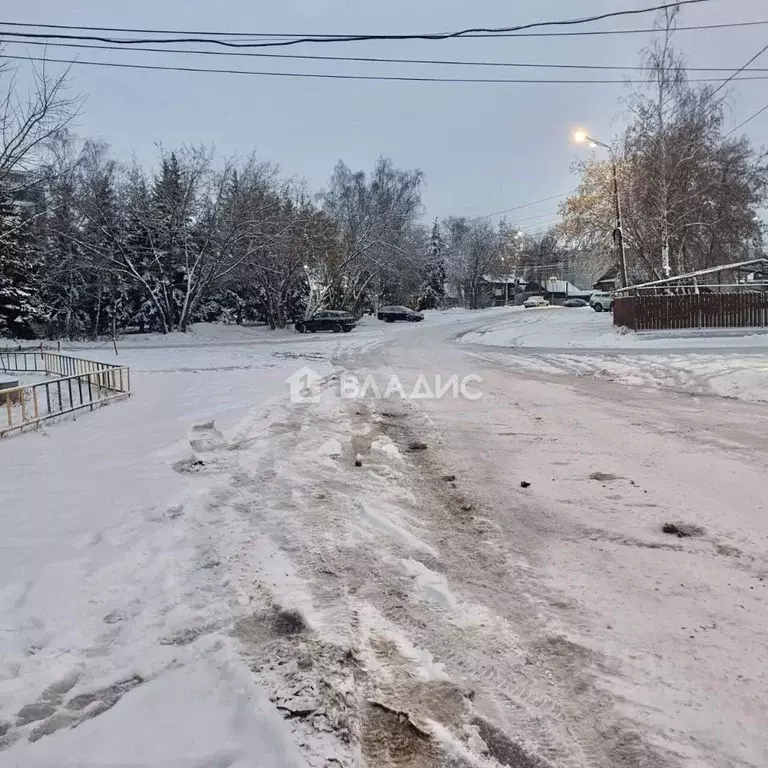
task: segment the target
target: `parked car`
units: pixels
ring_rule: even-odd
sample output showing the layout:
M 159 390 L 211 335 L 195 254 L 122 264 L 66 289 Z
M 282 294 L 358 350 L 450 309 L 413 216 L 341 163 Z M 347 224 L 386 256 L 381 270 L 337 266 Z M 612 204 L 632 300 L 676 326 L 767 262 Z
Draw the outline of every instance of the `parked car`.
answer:
M 564 306 L 568 308 L 581 308 L 589 306 L 589 302 L 583 299 L 576 298 L 572 298 L 564 302 Z
M 589 304 L 596 312 L 611 311 L 613 307 L 613 297 L 611 293 L 607 292 L 599 292 L 592 294 Z
M 420 322 L 425 318 L 422 314 L 403 306 L 385 306 L 380 309 L 377 315 L 378 319 L 387 322 L 403 321 L 412 322 Z
M 357 324 L 355 317 L 349 313 L 344 311 L 337 311 L 325 310 L 316 312 L 312 317 L 295 323 L 295 330 L 300 333 L 323 331 L 333 331 L 334 333 L 349 332 L 355 328 Z
M 523 305 L 524 308 L 539 308 L 549 306 L 549 301 L 540 296 L 532 296 L 524 302 Z

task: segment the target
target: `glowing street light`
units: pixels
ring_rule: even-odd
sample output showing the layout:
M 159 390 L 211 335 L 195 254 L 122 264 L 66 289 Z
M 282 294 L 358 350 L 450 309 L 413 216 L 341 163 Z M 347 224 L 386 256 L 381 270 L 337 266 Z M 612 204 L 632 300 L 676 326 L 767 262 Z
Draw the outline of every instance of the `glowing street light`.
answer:
M 611 156 L 613 177 L 614 195 L 616 218 L 616 228 L 614 231 L 614 239 L 617 243 L 621 268 L 623 287 L 627 287 L 629 283 L 628 278 L 627 266 L 623 235 L 622 218 L 619 192 L 618 179 L 617 160 L 612 147 L 588 135 L 586 131 L 580 129 L 574 133 L 573 138 L 576 143 L 582 143 L 589 142 L 590 148 L 602 147 L 608 150 Z

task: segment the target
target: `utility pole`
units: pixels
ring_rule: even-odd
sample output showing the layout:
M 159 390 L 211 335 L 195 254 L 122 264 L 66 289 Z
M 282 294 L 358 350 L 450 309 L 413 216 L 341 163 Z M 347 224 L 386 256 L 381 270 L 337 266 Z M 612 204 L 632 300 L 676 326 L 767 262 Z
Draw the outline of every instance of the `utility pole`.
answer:
M 614 188 L 614 195 L 616 215 L 616 228 L 614 232 L 614 239 L 617 243 L 619 256 L 622 279 L 622 287 L 628 287 L 629 283 L 625 248 L 624 244 L 620 198 L 618 180 L 618 171 L 616 159 L 612 150 L 609 146 L 608 148 L 611 153 Z
M 610 154 L 612 167 L 614 199 L 616 220 L 616 227 L 613 234 L 613 238 L 616 246 L 622 283 L 622 287 L 628 287 L 629 283 L 626 255 L 623 234 L 622 217 L 618 178 L 618 165 L 615 153 L 611 146 L 590 136 L 584 131 L 579 130 L 574 136 L 574 140 L 579 143 L 588 142 L 591 147 L 599 146 L 608 150 Z

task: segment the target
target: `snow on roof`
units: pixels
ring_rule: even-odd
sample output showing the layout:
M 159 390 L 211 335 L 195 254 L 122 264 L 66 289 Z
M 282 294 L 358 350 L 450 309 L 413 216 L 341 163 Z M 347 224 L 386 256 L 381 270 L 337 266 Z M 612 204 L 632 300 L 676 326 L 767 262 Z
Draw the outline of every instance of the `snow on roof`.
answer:
M 523 279 L 515 275 L 499 276 L 484 275 L 482 279 L 486 282 L 491 283 L 503 283 L 514 284 L 523 280 Z
M 573 296 L 577 296 L 581 294 L 591 294 L 592 290 L 579 288 L 568 281 L 560 280 L 555 281 L 546 281 L 544 287 L 551 293 L 558 293 L 567 294 Z

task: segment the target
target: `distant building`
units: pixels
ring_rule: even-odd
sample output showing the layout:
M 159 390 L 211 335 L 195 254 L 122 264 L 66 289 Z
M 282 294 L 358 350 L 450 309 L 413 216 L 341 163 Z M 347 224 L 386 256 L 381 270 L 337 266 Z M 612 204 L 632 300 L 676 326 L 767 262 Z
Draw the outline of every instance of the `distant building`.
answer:
M 525 285 L 525 280 L 514 275 L 498 276 L 484 275 L 483 280 L 482 294 L 484 299 L 482 303 L 486 306 L 502 306 L 516 303 L 516 298 L 518 294 L 522 293 Z
M 526 282 L 523 291 L 524 298 L 528 298 L 532 296 L 546 296 L 546 288 L 537 281 L 532 280 Z
M 619 266 L 614 264 L 603 273 L 592 286 L 596 291 L 606 292 L 614 291 L 620 287 Z
M 594 291 L 579 288 L 570 282 L 554 278 L 550 278 L 545 285 L 546 293 L 546 298 L 553 304 L 560 303 L 575 298 L 583 299 L 588 301 Z

